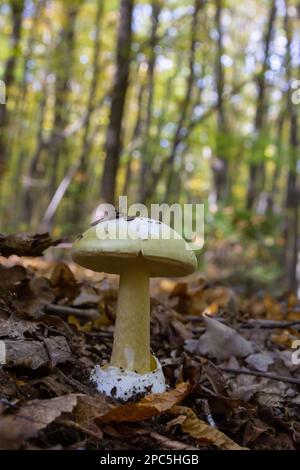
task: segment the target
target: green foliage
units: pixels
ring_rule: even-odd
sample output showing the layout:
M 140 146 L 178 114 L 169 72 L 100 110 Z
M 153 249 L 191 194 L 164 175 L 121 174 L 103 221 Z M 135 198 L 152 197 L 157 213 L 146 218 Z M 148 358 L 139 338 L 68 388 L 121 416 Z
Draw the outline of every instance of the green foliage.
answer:
M 218 212 L 213 216 L 207 211 L 206 219 L 205 250 L 213 253 L 220 268 L 220 272 L 224 271 L 226 273 L 229 267 L 230 274 L 234 273 L 239 273 L 241 283 L 246 280 L 273 286 L 278 282 L 281 276 L 282 264 L 282 258 L 284 254 L 284 241 L 282 237 L 282 228 L 283 220 L 282 216 L 270 213 L 262 216 L 252 214 L 248 211 L 244 209 L 236 209 L 233 207 L 225 207 L 223 210 Z M 213 259 L 210 256 L 209 261 Z
M 130 165 L 131 175 L 128 193 L 131 203 L 140 201 L 140 183 L 143 164 L 147 166 L 148 201 L 163 201 L 167 192 L 168 176 L 173 171 L 174 198 L 182 203 L 210 201 L 207 207 L 207 250 L 218 250 L 218 244 L 225 242 L 241 246 L 255 276 L 275 279 L 282 268 L 286 214 L 284 207 L 290 172 L 298 177 L 299 147 L 291 142 L 291 110 L 287 101 L 288 75 L 297 78 L 299 71 L 296 47 L 291 49 L 292 58 L 288 65 L 283 10 L 279 5 L 273 28 L 268 57 L 264 58 L 270 2 L 227 0 L 221 3 L 221 30 L 216 23 L 216 2 L 202 2 L 198 15 L 193 56 L 192 45 L 195 4 L 193 0 L 170 0 L 157 3 L 161 6 L 155 38 L 153 34 L 152 2 L 148 0 L 135 1 L 129 82 L 127 90 L 116 185 L 119 193 L 124 186 L 126 168 Z M 1 186 L 0 213 L 1 230 L 41 230 L 45 213 L 57 189 L 71 167 L 78 166 L 59 204 L 49 227 L 59 234 L 71 234 L 89 220 L 100 199 L 100 184 L 106 153 L 107 127 L 109 122 L 112 87 L 115 78 L 116 48 L 121 2 L 103 0 L 103 10 L 100 20 L 99 61 L 93 64 L 98 0 L 50 1 L 44 2 L 25 2 L 20 39 L 14 37 L 15 26 L 10 2 L 1 2 L 0 11 L 0 78 L 11 72 L 6 118 L 0 123 L 0 170 Z M 256 175 L 254 204 L 246 210 L 251 167 L 258 167 L 263 174 Z M 264 194 L 271 200 L 277 214 L 269 212 L 267 203 L 262 210 L 258 202 Z M 290 35 L 296 34 L 296 13 L 290 8 Z M 91 114 L 86 118 L 92 88 L 93 92 Z M 263 83 L 263 103 L 259 101 L 259 83 Z M 292 111 L 299 117 L 299 106 Z M 98 79 L 93 91 L 95 72 Z M 37 4 L 41 5 L 40 12 L 34 9 Z M 220 33 L 222 41 L 221 49 L 218 40 Z M 6 171 L 1 170 L 2 158 Z M 85 159 L 82 171 L 82 154 Z

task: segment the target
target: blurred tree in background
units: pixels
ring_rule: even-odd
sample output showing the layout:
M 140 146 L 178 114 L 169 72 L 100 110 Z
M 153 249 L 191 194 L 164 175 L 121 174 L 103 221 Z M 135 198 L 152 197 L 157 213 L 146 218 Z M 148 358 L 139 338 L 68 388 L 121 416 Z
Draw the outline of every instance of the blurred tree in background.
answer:
M 232 275 L 260 277 L 267 282 L 283 281 L 288 288 L 297 289 L 299 282 L 299 208 L 300 10 L 299 0 L 166 0 L 12 0 L 0 2 L 0 78 L 6 85 L 6 105 L 0 105 L 0 231 L 52 229 L 55 235 L 75 234 L 90 221 L 94 209 L 101 201 L 116 202 L 118 195 L 126 194 L 131 202 L 206 203 L 206 262 L 227 260 Z

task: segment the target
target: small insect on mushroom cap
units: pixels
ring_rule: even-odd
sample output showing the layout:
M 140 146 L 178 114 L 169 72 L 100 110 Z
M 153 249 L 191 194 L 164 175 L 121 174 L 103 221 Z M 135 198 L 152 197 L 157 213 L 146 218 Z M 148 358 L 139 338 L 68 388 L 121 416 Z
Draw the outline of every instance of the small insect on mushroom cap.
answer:
M 134 217 L 122 216 L 114 219 L 102 219 L 82 234 L 81 238 L 75 241 L 72 250 L 72 256 L 75 262 L 94 271 L 121 274 L 126 268 L 129 259 L 138 264 L 142 263 L 148 269 L 150 277 L 171 276 L 185 276 L 195 271 L 197 267 L 197 260 L 194 252 L 190 250 L 188 245 L 181 235 L 167 225 L 156 220 L 142 217 Z

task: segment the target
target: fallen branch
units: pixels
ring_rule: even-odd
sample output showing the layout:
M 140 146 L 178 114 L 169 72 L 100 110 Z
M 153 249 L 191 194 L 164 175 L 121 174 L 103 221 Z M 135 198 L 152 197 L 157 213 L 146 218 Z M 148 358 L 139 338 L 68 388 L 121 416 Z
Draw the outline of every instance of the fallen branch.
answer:
M 279 328 L 300 327 L 300 320 L 286 321 L 278 321 L 262 319 L 251 319 L 247 321 L 236 325 L 239 328 L 247 329 L 257 327 L 264 329 L 274 329 Z M 196 323 L 203 323 L 203 316 L 198 316 L 189 315 L 185 316 L 185 320 Z M 218 317 L 218 322 L 225 323 L 224 319 Z
M 177 450 L 199 450 L 199 449 L 190 445 L 181 442 L 176 440 L 172 440 L 154 431 L 144 430 L 137 430 L 137 434 L 142 435 L 147 435 L 168 449 Z
M 32 257 L 41 256 L 45 250 L 52 246 L 57 246 L 62 240 L 53 240 L 48 233 L 29 234 L 27 233 L 16 233 L 18 234 L 6 235 L 0 234 L 0 255 L 5 257 L 9 257 L 11 255 L 23 256 L 27 256 Z
M 81 383 L 75 379 L 63 373 L 60 369 L 56 368 L 55 370 L 56 374 L 60 376 L 64 381 L 72 386 L 77 390 L 82 393 L 87 394 L 91 393 L 90 392 L 89 388 Z
M 300 327 L 300 320 L 288 321 L 277 321 L 261 319 L 262 320 L 256 319 L 251 319 L 245 323 L 241 324 L 241 328 L 249 328 L 258 327 L 264 329 L 286 328 L 293 327 Z
M 184 317 L 184 321 L 198 322 L 203 323 L 203 315 L 198 316 L 194 315 L 185 315 Z M 216 317 L 218 321 L 222 323 L 226 323 L 224 319 L 220 317 Z
M 65 419 L 59 419 L 58 424 L 71 428 L 77 431 L 85 434 L 92 438 L 96 439 L 97 440 L 102 440 L 102 433 L 99 428 L 99 433 L 96 433 L 89 429 L 71 420 Z
M 76 164 L 76 165 L 71 166 L 66 174 L 63 178 L 55 192 L 47 208 L 41 224 L 42 230 L 48 230 L 51 228 L 51 224 L 54 216 L 59 205 L 70 185 L 80 165 Z
M 300 379 L 292 378 L 283 376 L 275 375 L 277 374 L 267 373 L 261 372 L 248 370 L 229 368 L 223 367 L 219 367 L 219 368 L 222 372 L 226 372 L 235 374 L 239 374 L 250 375 L 266 378 L 273 380 L 285 382 L 293 384 L 300 385 Z
M 44 309 L 47 314 L 58 315 L 63 317 L 67 317 L 71 315 L 87 320 L 94 320 L 98 318 L 99 318 L 99 313 L 97 310 L 93 309 L 85 309 L 85 310 L 77 308 L 67 306 L 59 305 L 49 304 L 44 307 Z

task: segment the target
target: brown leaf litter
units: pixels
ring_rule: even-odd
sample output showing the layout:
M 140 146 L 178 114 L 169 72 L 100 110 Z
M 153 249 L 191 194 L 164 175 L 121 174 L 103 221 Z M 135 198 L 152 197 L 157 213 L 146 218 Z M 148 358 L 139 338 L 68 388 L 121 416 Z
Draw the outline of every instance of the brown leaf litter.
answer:
M 50 262 L 37 258 L 0 258 L 0 339 L 6 346 L 6 364 L 0 368 L 0 448 L 5 449 L 169 449 L 300 449 L 300 427 L 299 394 L 300 366 L 292 361 L 292 341 L 300 338 L 300 302 L 292 292 L 276 297 L 268 292 L 242 297 L 235 292 L 235 287 L 209 282 L 200 273 L 177 281 L 166 279 L 151 282 L 151 313 L 152 349 L 162 363 L 168 386 L 166 393 L 141 397 L 132 403 L 121 404 L 96 393 L 89 379 L 90 373 L 95 364 L 107 364 L 111 353 L 116 307 L 118 280 L 116 276 L 94 275 L 71 264 Z M 56 244 L 46 234 L 0 237 L 0 251 L 5 257 L 10 254 L 37 256 L 48 246 Z

